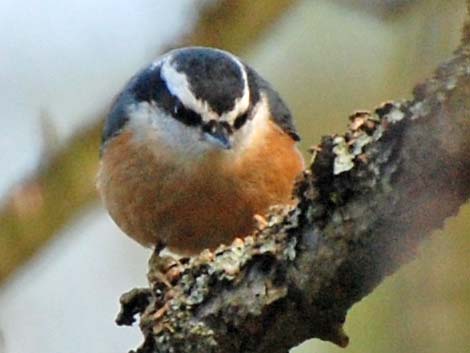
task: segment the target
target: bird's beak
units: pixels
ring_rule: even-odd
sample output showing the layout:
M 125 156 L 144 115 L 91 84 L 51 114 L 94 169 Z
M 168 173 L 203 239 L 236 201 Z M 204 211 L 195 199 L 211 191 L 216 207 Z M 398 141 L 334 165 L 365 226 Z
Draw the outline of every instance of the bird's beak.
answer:
M 232 145 L 230 137 L 231 137 L 229 132 L 226 127 L 220 124 L 216 124 L 211 127 L 210 131 L 206 131 L 205 134 L 207 140 L 216 145 L 220 148 L 227 150 L 232 148 Z

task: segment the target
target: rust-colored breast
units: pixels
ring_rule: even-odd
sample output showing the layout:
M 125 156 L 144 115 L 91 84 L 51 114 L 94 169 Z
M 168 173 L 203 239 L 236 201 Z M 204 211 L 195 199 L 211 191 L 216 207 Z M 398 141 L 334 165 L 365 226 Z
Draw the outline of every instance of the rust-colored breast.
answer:
M 228 243 L 236 237 L 243 237 L 250 233 L 254 225 L 253 214 L 264 214 L 272 204 L 290 202 L 293 183 L 296 176 L 303 168 L 303 160 L 292 139 L 273 125 L 263 138 L 238 154 L 237 151 L 223 151 L 197 161 L 190 161 L 182 168 L 180 160 L 177 164 L 168 149 L 162 148 L 159 156 L 157 148 L 150 149 L 134 143 L 130 132 L 126 132 L 112 139 L 105 148 L 98 179 L 98 187 L 103 200 L 111 216 L 123 231 L 143 245 L 163 244 L 173 251 L 183 254 L 194 254 L 206 248 L 214 248 L 222 243 Z M 221 153 L 233 153 L 233 155 L 225 155 Z

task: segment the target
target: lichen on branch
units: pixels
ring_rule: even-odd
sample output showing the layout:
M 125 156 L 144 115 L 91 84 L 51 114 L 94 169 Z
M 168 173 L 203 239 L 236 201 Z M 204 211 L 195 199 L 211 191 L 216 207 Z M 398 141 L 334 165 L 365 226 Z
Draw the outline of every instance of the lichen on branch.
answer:
M 118 318 L 119 324 L 131 324 L 136 314 L 140 314 L 140 324 L 145 340 L 137 353 L 164 352 L 258 352 L 283 352 L 309 338 L 317 337 L 346 347 L 348 339 L 341 328 L 352 305 L 368 294 L 385 278 L 413 257 L 420 242 L 443 224 L 445 218 L 457 214 L 459 207 L 470 198 L 470 41 L 467 25 L 462 45 L 451 59 L 440 66 L 433 77 L 415 88 L 413 100 L 386 103 L 371 112 L 359 112 L 351 115 L 349 129 L 345 134 L 324 137 L 321 143 L 313 148 L 312 162 L 297 183 L 295 194 L 299 201 L 296 207 L 276 206 L 267 217 L 267 225 L 262 224 L 253 235 L 211 252 L 206 250 L 199 256 L 179 262 L 166 261 L 154 256 L 150 262 L 149 288 L 135 290 L 122 297 L 123 308 Z

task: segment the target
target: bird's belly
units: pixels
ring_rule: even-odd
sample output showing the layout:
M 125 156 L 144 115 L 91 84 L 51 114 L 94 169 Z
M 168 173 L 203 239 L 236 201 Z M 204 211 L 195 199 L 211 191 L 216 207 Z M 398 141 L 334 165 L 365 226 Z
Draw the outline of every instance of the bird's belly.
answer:
M 98 188 L 112 218 L 124 232 L 143 245 L 165 245 L 173 251 L 182 254 L 195 254 L 206 248 L 214 248 L 223 243 L 228 244 L 236 237 L 246 236 L 254 229 L 254 214 L 265 214 L 271 205 L 292 202 L 291 195 L 295 177 L 303 168 L 302 158 L 291 139 L 277 129 L 271 129 L 273 137 L 253 151 L 247 151 L 246 156 L 237 162 L 232 158 L 219 159 L 215 158 L 208 158 L 204 161 L 186 161 L 182 164 L 177 162 L 164 148 L 151 150 L 142 147 L 136 148 L 131 142 L 131 135 L 124 133 L 112 139 L 101 161 L 100 172 L 98 178 Z M 274 139 L 278 140 L 276 144 L 268 143 Z M 160 155 L 154 151 L 162 151 Z
M 253 216 L 255 212 L 252 207 L 247 201 L 237 196 L 236 189 L 225 192 L 214 190 L 213 185 L 196 184 L 187 184 L 179 188 L 183 194 L 165 205 L 163 202 L 154 217 L 159 221 L 158 234 L 169 249 L 179 253 L 189 254 L 199 252 L 206 248 L 212 249 L 223 243 L 227 244 L 237 237 L 242 237 L 248 235 L 252 229 L 254 224 Z
M 247 235 L 254 226 L 253 214 L 260 210 L 254 209 L 250 202 L 236 186 L 234 181 L 229 175 L 218 173 L 203 166 L 195 170 L 180 168 L 172 162 L 157 158 L 149 151 L 141 150 L 133 152 L 127 145 L 129 141 L 124 136 L 115 139 L 114 144 L 103 157 L 98 178 L 98 188 L 112 218 L 124 232 L 140 243 L 146 246 L 162 244 L 179 253 L 186 254 L 196 253 L 206 248 L 213 248 L 222 243 L 229 243 L 233 238 Z
M 253 216 L 256 212 L 249 203 L 238 194 L 236 188 L 232 188 L 229 181 L 215 181 L 213 177 L 203 181 L 199 179 L 195 180 L 163 170 L 165 166 L 155 167 L 155 171 L 148 171 L 144 172 L 139 167 L 139 173 L 134 173 L 129 166 L 123 170 L 114 172 L 110 180 L 102 186 L 103 197 L 112 217 L 122 230 L 143 245 L 150 245 L 163 244 L 176 252 L 186 254 L 196 253 L 206 248 L 213 248 L 220 244 L 229 242 L 236 237 L 240 237 L 249 233 L 253 225 Z

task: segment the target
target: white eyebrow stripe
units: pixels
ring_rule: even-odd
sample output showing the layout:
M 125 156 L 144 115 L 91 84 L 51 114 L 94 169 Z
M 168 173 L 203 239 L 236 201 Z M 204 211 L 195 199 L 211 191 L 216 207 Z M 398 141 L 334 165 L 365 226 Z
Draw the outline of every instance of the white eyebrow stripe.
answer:
M 229 53 L 227 53 L 234 62 L 239 66 L 242 76 L 244 85 L 243 92 L 242 96 L 236 100 L 234 104 L 234 108 L 230 111 L 222 114 L 221 119 L 225 120 L 232 124 L 237 117 L 242 114 L 246 112 L 249 106 L 250 102 L 250 93 L 249 89 L 247 73 L 244 66 L 237 57 Z
M 172 55 L 168 55 L 163 61 L 161 68 L 161 74 L 166 83 L 168 90 L 174 95 L 184 102 L 187 107 L 199 114 L 203 118 L 207 117 L 210 119 L 217 119 L 218 115 L 212 110 L 208 103 L 195 97 L 192 93 L 189 83 L 185 74 L 177 71 L 171 63 Z

